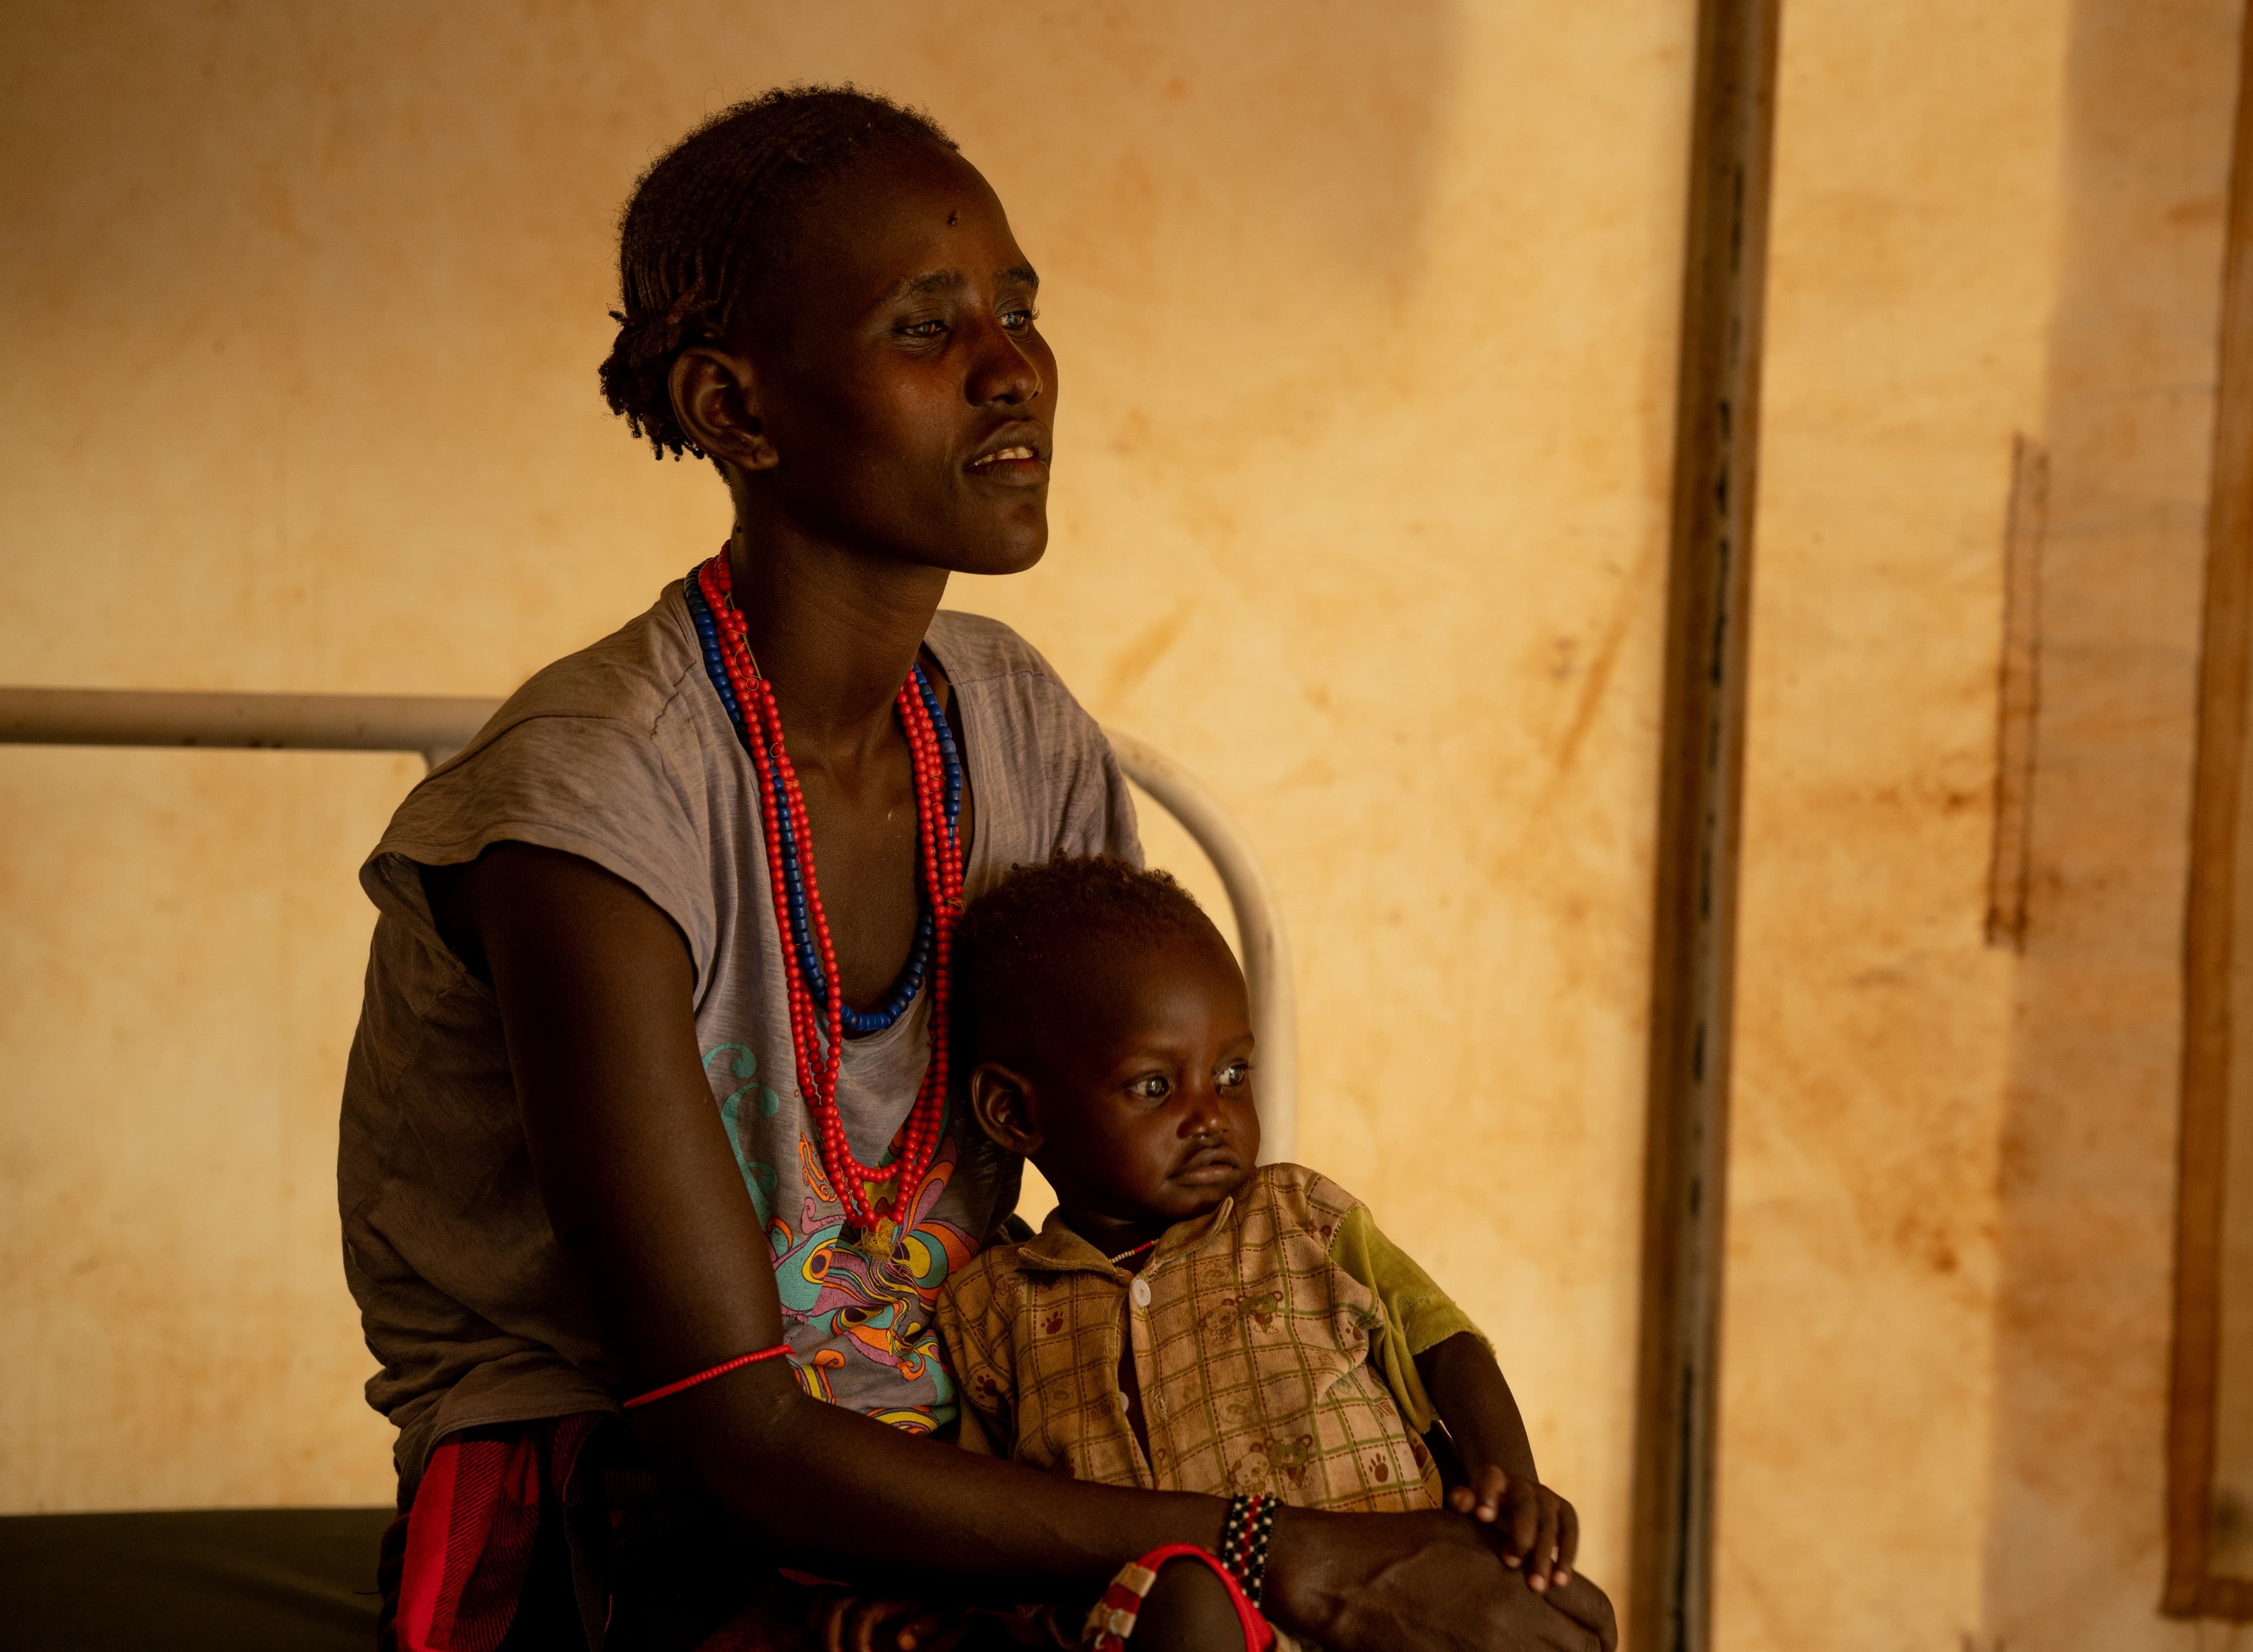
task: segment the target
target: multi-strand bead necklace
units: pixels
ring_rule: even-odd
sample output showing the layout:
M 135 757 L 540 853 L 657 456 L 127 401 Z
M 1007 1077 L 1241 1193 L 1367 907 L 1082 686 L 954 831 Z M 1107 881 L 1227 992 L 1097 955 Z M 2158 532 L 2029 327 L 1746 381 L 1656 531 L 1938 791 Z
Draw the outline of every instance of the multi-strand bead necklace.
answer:
M 910 749 L 918 815 L 919 919 L 909 959 L 883 1004 L 865 1014 L 846 1007 L 812 856 L 812 835 L 771 685 L 757 668 L 743 617 L 734 603 L 725 549 L 692 572 L 685 587 L 709 676 L 751 761 L 757 789 L 775 910 L 782 936 L 786 992 L 799 1087 L 818 1133 L 820 1158 L 864 1252 L 888 1259 L 898 1243 L 896 1217 L 926 1175 L 938 1147 L 946 1105 L 951 944 L 963 888 L 963 858 L 957 828 L 963 787 L 959 751 L 942 708 L 918 664 L 899 690 L 895 708 Z M 850 1147 L 836 1098 L 843 1037 L 882 1030 L 904 1014 L 927 979 L 931 987 L 930 1061 L 916 1101 L 891 1145 L 890 1161 L 864 1166 Z M 894 1181 L 892 1196 L 872 1202 L 869 1188 Z

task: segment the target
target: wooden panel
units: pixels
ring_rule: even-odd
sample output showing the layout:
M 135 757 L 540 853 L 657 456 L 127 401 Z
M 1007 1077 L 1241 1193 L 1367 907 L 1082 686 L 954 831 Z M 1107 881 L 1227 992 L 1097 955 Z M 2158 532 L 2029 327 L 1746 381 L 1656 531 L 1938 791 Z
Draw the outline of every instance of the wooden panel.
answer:
M 2186 934 L 2186 996 L 2175 1312 L 2168 1446 L 2168 1569 L 2162 1608 L 2171 1614 L 2253 1619 L 2253 1578 L 2217 1576 L 2211 1567 L 2223 1279 L 2224 1194 L 2235 1059 L 2232 1000 L 2240 912 L 2238 860 L 2246 754 L 2249 624 L 2253 623 L 2253 26 L 2244 31 L 2225 284 L 2200 698 L 2198 749 Z
M 1985 933 L 1987 942 L 2023 951 L 2026 944 L 2033 781 L 2040 698 L 2040 584 L 2048 480 L 2047 448 L 2020 435 L 2013 442 L 2012 492 L 2005 533 L 2005 572 L 2003 645 L 1998 672 L 1993 829 Z
M 1761 335 L 1778 0 L 1705 0 L 1700 7 L 1680 349 L 1656 891 L 1636 1446 L 1628 1635 L 1637 1652 L 1699 1652 L 1710 1643 L 1713 1496 L 1731 1014 Z

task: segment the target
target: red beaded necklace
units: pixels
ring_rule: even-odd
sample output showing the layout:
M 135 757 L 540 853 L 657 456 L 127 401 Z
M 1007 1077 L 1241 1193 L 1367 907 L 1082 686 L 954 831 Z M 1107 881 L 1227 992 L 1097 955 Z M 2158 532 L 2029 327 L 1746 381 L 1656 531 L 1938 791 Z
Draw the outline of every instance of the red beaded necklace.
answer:
M 894 1141 L 891 1165 L 862 1165 L 850 1146 L 836 1102 L 844 996 L 814 872 L 810 827 L 771 686 L 756 667 L 743 618 L 733 603 L 729 566 L 724 550 L 697 569 L 698 586 L 712 617 L 757 784 L 776 917 L 780 930 L 793 1045 L 802 1095 L 819 1132 L 820 1159 L 866 1251 L 889 1258 L 898 1241 L 894 1210 L 903 1209 L 927 1174 L 941 1138 L 947 1092 L 951 941 L 962 900 L 963 860 L 959 839 L 945 818 L 945 766 L 930 709 L 910 680 L 899 691 L 896 709 L 910 748 L 917 807 L 920 870 L 935 929 L 931 979 L 931 1058 L 917 1099 Z M 782 811 L 800 853 L 799 879 L 828 990 L 820 1007 L 791 940 L 791 884 L 785 868 Z M 872 1202 L 868 1188 L 893 1181 L 892 1195 Z

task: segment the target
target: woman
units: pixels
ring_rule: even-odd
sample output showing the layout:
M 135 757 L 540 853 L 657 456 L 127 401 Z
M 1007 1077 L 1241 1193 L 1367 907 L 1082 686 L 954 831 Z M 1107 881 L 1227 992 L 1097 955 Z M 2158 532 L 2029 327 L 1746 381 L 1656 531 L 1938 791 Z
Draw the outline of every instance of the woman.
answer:
M 1069 1484 L 923 1439 L 955 1414 L 929 1321 L 937 1286 L 1009 1216 L 1019 1171 L 945 1107 L 946 950 L 958 902 L 1010 864 L 1063 852 L 1138 855 L 1131 805 L 1103 737 L 1034 652 L 997 624 L 937 611 L 950 574 L 1018 572 L 1043 554 L 1057 364 L 1034 324 L 1035 277 L 987 183 L 924 118 L 846 88 L 770 93 L 694 132 L 644 178 L 624 223 L 619 340 L 601 375 L 609 402 L 659 452 L 707 457 L 729 486 L 736 522 L 727 547 L 617 633 L 541 673 L 403 805 L 363 874 L 380 913 L 345 1099 L 339 1182 L 349 1275 L 381 1369 L 369 1398 L 400 1425 L 401 1521 L 386 1549 L 387 1631 L 400 1645 L 793 1645 L 806 1597 L 775 1566 L 951 1599 L 1090 1600 L 1122 1562 L 1171 1542 L 1214 1547 L 1228 1510 L 1219 1500 Z M 1332 1648 L 1595 1647 L 1600 1637 L 1502 1569 L 1477 1528 L 1457 1516 L 1286 1516 L 1274 1528 L 1267 1581 L 1273 1616 Z M 1586 1585 L 1552 1599 L 1609 1638 L 1609 1607 Z M 1137 1641 L 1162 1642 L 1170 1570 Z M 892 1626 L 886 1645 L 930 1637 L 925 1618 Z

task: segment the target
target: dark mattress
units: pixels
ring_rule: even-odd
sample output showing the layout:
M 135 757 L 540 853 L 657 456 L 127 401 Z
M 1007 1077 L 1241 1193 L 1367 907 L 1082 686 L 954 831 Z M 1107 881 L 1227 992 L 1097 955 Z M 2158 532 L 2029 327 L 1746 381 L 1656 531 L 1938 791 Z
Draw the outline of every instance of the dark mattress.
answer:
M 375 1572 L 380 1539 L 394 1510 L 385 1509 L 264 1509 L 0 1516 L 0 1645 L 91 1652 L 162 1648 L 170 1652 L 248 1652 L 266 1649 L 372 1652 L 377 1614 Z

